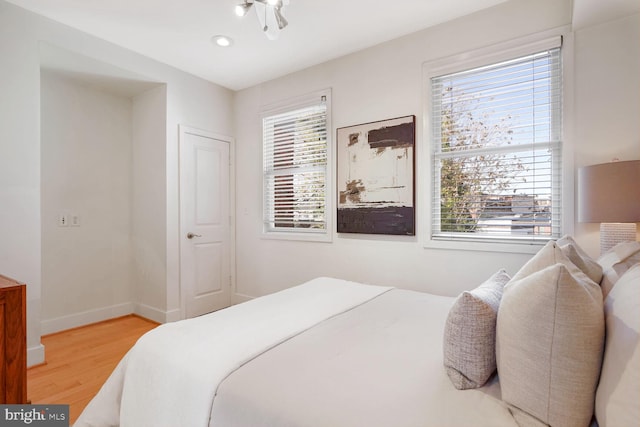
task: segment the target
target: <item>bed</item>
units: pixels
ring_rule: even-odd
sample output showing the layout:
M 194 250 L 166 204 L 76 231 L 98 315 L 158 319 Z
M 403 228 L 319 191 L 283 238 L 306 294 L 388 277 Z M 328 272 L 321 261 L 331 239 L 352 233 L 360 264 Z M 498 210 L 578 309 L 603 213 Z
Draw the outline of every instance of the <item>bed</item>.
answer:
M 476 288 L 455 298 L 387 287 L 369 285 L 332 278 L 318 278 L 292 288 L 201 317 L 163 325 L 144 335 L 124 358 L 74 426 L 196 427 L 271 426 L 416 426 L 437 427 L 456 426 L 590 425 L 638 425 L 639 377 L 638 331 L 640 266 L 627 251 L 621 255 L 609 256 L 605 267 L 575 251 L 575 242 L 570 241 L 573 253 L 557 242 L 551 242 L 511 278 L 500 271 Z M 539 298 L 543 300 L 553 292 L 561 298 L 553 304 L 556 310 L 570 300 L 569 320 L 556 318 L 554 335 L 549 338 L 532 326 L 530 315 L 550 304 L 532 304 L 530 289 L 540 292 L 539 281 L 562 283 Z M 587 272 L 613 281 L 606 300 L 599 285 L 587 283 Z M 587 307 L 574 329 L 571 319 L 581 299 Z M 568 344 L 592 356 L 572 356 L 565 367 Z M 553 356 L 535 354 L 541 343 L 552 342 Z M 560 339 L 558 329 L 571 328 L 568 336 L 580 339 Z M 514 334 L 521 341 L 523 334 L 534 334 L 516 345 L 512 342 Z M 534 311 L 520 308 L 523 298 Z M 548 373 L 540 376 L 540 361 Z M 564 288 L 572 290 L 562 301 Z M 527 357 L 535 358 L 528 367 Z M 609 338 L 604 345 L 605 328 Z

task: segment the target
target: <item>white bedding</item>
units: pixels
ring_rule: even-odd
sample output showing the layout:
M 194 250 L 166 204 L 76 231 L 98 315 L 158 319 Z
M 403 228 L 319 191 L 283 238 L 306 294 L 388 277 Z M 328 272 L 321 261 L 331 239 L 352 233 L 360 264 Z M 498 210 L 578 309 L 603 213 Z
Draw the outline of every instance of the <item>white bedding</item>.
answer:
M 182 426 L 195 427 L 208 425 L 213 401 L 218 385 L 226 376 L 246 362 L 282 342 L 328 318 L 351 309 L 391 289 L 387 287 L 371 286 L 329 278 L 319 278 L 299 286 L 201 317 L 163 325 L 144 335 L 130 351 L 116 369 L 101 391 L 80 416 L 75 426 L 96 426 L 119 425 L 126 427 L 141 427 Z
M 454 299 L 416 292 L 394 289 L 348 312 L 325 321 L 253 360 L 229 376 L 221 385 L 213 407 L 211 427 L 429 427 L 517 427 L 516 423 L 500 396 L 500 388 L 495 378 L 482 388 L 471 390 L 456 390 L 450 381 L 443 366 L 442 346 L 444 323 Z
M 495 379 L 482 389 L 459 391 L 449 382 L 442 364 L 442 335 L 447 314 L 454 299 L 415 292 L 358 284 L 335 279 L 321 278 L 291 289 L 195 319 L 164 325 L 144 336 L 121 362 L 95 399 L 88 406 L 74 426 L 197 427 L 338 426 L 422 426 L 429 427 L 468 426 L 515 427 L 516 423 L 501 400 L 499 385 Z

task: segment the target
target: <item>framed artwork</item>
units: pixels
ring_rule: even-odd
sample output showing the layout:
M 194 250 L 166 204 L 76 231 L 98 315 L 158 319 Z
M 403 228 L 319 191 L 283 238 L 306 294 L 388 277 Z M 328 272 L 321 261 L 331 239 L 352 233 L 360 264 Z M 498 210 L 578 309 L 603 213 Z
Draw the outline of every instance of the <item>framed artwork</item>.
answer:
M 341 128 L 337 128 L 337 233 L 353 233 L 399 235 L 415 235 L 414 174 L 415 116 L 408 116 Z

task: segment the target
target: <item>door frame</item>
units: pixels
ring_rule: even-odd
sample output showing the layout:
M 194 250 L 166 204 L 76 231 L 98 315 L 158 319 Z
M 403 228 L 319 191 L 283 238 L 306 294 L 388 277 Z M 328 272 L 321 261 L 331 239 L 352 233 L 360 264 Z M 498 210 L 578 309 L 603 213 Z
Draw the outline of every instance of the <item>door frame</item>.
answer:
M 235 189 L 236 185 L 235 172 L 235 139 L 230 136 L 217 133 L 182 124 L 179 124 L 178 157 L 178 172 L 179 214 L 178 229 L 179 241 L 178 256 L 179 260 L 178 265 L 179 268 L 178 273 L 180 308 L 180 319 L 186 319 L 186 300 L 184 294 L 184 288 L 182 282 L 182 252 L 184 241 L 182 238 L 184 211 L 182 192 L 182 175 L 183 171 L 182 164 L 182 148 L 185 135 L 189 134 L 214 139 L 225 142 L 229 144 L 229 258 L 229 270 L 231 278 L 231 291 L 230 299 L 231 305 L 235 304 L 237 291 L 236 290 L 236 235 L 235 228 L 236 200 Z

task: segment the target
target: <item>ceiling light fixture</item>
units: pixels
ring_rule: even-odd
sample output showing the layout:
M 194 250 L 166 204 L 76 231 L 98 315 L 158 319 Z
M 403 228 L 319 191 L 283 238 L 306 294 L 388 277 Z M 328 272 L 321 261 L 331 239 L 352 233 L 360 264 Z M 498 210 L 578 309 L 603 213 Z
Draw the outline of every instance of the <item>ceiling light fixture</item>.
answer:
M 216 35 L 211 38 L 212 42 L 221 47 L 230 47 L 233 43 L 232 39 L 226 36 L 222 35 Z
M 249 3 L 245 1 L 244 3 L 236 5 L 235 10 L 235 12 L 237 16 L 242 17 L 246 15 L 250 9 L 253 4 L 254 3 Z
M 244 0 L 243 3 L 236 5 L 235 10 L 236 15 L 240 17 L 244 17 L 255 4 L 256 14 L 261 27 L 269 40 L 274 40 L 278 38 L 279 32 L 287 26 L 288 22 L 283 13 L 283 7 L 289 4 L 289 0 Z

